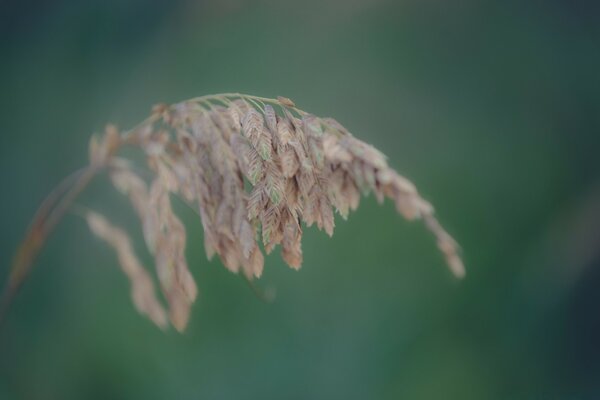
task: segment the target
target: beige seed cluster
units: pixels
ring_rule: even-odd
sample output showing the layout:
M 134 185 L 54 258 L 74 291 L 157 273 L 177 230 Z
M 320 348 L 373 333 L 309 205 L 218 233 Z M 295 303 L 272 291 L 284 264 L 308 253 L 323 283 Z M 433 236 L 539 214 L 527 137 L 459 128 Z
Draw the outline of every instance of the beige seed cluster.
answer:
M 267 254 L 280 245 L 282 258 L 293 268 L 300 268 L 302 261 L 301 239 L 303 226 L 315 225 L 331 236 L 334 230 L 334 209 L 344 218 L 359 205 L 361 194 L 373 193 L 381 203 L 386 197 L 394 201 L 398 212 L 408 219 L 423 218 L 428 228 L 437 238 L 438 246 L 454 274 L 462 278 L 464 270 L 456 244 L 435 219 L 432 206 L 421 198 L 413 184 L 388 167 L 385 156 L 371 146 L 357 139 L 334 119 L 317 117 L 298 109 L 292 101 L 281 97 L 276 100 L 234 94 L 201 97 L 169 106 L 156 106 L 151 117 L 134 130 L 120 135 L 110 126 L 102 138 L 93 138 L 90 147 L 91 164 L 107 166 L 114 186 L 129 199 L 141 221 L 145 241 L 154 258 L 161 289 L 168 303 L 169 320 L 180 331 L 186 328 L 191 305 L 197 296 L 197 289 L 185 259 L 186 237 L 185 226 L 172 210 L 171 197 L 177 196 L 198 211 L 204 231 L 204 245 L 209 259 L 216 253 L 230 271 L 244 273 L 248 279 L 261 276 L 265 259 L 259 242 Z M 136 307 L 160 326 L 166 325 L 163 308 L 155 297 L 151 282 L 131 249 L 130 240 L 123 231 L 110 225 L 103 217 L 91 212 L 87 218 L 92 231 L 115 249 L 122 267 L 132 282 L 132 293 Z M 123 145 L 132 145 L 142 149 L 153 178 L 148 182 L 139 175 L 131 162 L 114 156 L 116 149 Z

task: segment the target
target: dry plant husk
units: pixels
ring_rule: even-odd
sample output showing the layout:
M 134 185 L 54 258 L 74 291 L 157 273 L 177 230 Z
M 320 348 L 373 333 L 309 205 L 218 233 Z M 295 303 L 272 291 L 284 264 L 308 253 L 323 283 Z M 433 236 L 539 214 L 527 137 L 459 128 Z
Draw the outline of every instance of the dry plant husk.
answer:
M 291 268 L 298 269 L 302 263 L 301 239 L 304 227 L 316 226 L 331 236 L 334 231 L 334 211 L 346 219 L 350 211 L 357 209 L 362 195 L 373 193 L 380 203 L 387 197 L 393 201 L 398 212 L 408 220 L 421 219 L 436 238 L 438 246 L 452 272 L 460 278 L 466 273 L 455 242 L 436 220 L 432 205 L 422 198 L 413 184 L 389 167 L 383 154 L 355 137 L 335 119 L 317 117 L 299 109 L 287 98 L 268 99 L 240 94 L 224 94 L 200 97 L 171 105 L 157 105 L 149 118 L 130 131 L 121 133 L 113 126 L 108 126 L 104 134 L 92 137 L 89 150 L 90 164 L 67 188 L 39 212 L 15 261 L 7 292 L 14 292 L 23 280 L 44 240 L 77 195 L 98 171 L 107 170 L 115 188 L 128 198 L 141 223 L 145 242 L 154 259 L 160 288 L 167 303 L 165 308 L 157 297 L 152 279 L 135 254 L 128 234 L 94 211 L 85 211 L 85 217 L 92 232 L 114 249 L 122 269 L 131 281 L 131 294 L 135 307 L 161 328 L 171 323 L 180 332 L 187 326 L 191 306 L 197 295 L 196 284 L 189 270 L 185 255 L 187 238 L 185 226 L 172 208 L 171 202 L 174 195 L 198 211 L 204 232 L 204 245 L 208 258 L 218 255 L 225 267 L 250 279 L 261 277 L 264 265 L 263 251 L 268 254 L 279 246 L 282 257 Z M 152 177 L 148 180 L 139 175 L 139 166 L 116 155 L 122 146 L 133 146 L 142 150 Z

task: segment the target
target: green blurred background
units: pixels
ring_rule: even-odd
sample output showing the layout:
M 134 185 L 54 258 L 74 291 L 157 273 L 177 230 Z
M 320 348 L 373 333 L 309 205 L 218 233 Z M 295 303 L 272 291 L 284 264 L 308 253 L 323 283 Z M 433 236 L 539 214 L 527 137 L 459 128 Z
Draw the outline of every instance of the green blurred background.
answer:
M 600 5 L 592 1 L 537 1 L 343 0 L 271 1 L 7 0 L 0 2 L 0 210 L 0 283 L 4 282 L 10 260 L 38 204 L 60 179 L 86 162 L 88 137 L 109 121 L 128 128 L 145 117 L 152 105 L 211 93 L 236 91 L 270 97 L 285 95 L 309 112 L 338 119 L 359 137 L 385 151 L 394 167 L 416 182 L 422 193 L 436 205 L 439 217 L 463 247 L 468 273 L 461 283 L 451 276 L 422 224 L 402 221 L 389 202 L 380 207 L 371 196 L 347 222 L 339 221 L 333 239 L 311 228 L 305 234 L 303 267 L 298 273 L 287 268 L 276 253 L 267 258 L 266 273 L 257 286 L 278 292 L 274 303 L 262 302 L 241 278 L 226 271 L 218 260 L 205 260 L 200 225 L 192 212 L 181 210 L 190 231 L 189 260 L 201 292 L 186 333 L 162 332 L 133 310 L 127 282 L 108 247 L 91 236 L 78 216 L 67 216 L 50 240 L 0 332 L 0 399 L 600 399 Z M 139 228 L 129 207 L 102 177 L 86 193 L 79 202 L 101 210 L 139 236 Z

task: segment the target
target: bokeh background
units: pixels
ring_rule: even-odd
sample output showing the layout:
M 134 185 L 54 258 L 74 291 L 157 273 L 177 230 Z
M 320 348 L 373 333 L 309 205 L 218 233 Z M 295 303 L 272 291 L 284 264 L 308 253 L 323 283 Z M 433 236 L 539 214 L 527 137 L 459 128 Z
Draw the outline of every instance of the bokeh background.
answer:
M 189 259 L 201 291 L 187 333 L 161 332 L 133 310 L 127 283 L 108 247 L 91 236 L 78 216 L 68 216 L 53 235 L 0 332 L 0 399 L 599 399 L 600 387 L 600 6 L 594 1 L 532 1 L 340 0 L 266 1 L 16 0 L 0 2 L 0 284 L 7 278 L 9 262 L 38 204 L 60 179 L 86 162 L 88 138 L 110 121 L 126 129 L 145 117 L 152 105 L 217 92 L 243 92 L 269 97 L 284 95 L 314 114 L 335 117 L 361 138 L 385 151 L 392 165 L 417 183 L 422 193 L 435 204 L 441 220 L 462 245 L 469 275 L 460 283 L 451 276 L 422 224 L 402 221 L 389 202 L 380 207 L 371 196 L 347 222 L 339 221 L 333 239 L 311 228 L 304 237 L 305 262 L 299 273 L 286 268 L 277 253 L 270 256 L 258 288 L 278 293 L 273 303 L 262 302 L 241 278 L 226 271 L 217 259 L 207 262 L 202 246 L 201 227 L 191 211 L 181 210 L 190 230 Z M 137 222 L 128 206 L 101 177 L 79 202 L 102 210 L 139 237 Z

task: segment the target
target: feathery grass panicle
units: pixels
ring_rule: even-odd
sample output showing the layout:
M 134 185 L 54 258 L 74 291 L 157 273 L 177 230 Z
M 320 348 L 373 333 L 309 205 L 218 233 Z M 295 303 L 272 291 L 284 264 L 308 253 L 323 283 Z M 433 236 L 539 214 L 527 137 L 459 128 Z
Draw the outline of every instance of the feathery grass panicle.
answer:
M 108 126 L 103 136 L 92 136 L 90 143 L 90 167 L 93 173 L 106 168 L 115 188 L 128 198 L 141 223 L 145 242 L 154 259 L 160 288 L 168 304 L 168 313 L 155 296 L 152 280 L 137 258 L 126 233 L 95 212 L 87 212 L 86 218 L 93 233 L 108 243 L 116 252 L 122 269 L 131 281 L 133 301 L 137 309 L 160 327 L 166 327 L 168 318 L 177 331 L 185 330 L 191 307 L 197 296 L 197 288 L 186 261 L 186 228 L 171 207 L 172 196 L 179 197 L 199 213 L 204 232 L 204 244 L 208 258 L 217 253 L 226 268 L 235 273 L 242 272 L 249 280 L 262 275 L 264 261 L 260 241 L 267 255 L 280 245 L 282 258 L 293 268 L 298 269 L 302 263 L 302 223 L 309 227 L 314 224 L 331 236 L 334 231 L 334 209 L 346 220 L 349 211 L 357 209 L 362 195 L 373 193 L 380 202 L 389 197 L 406 220 L 421 218 L 437 240 L 437 244 L 452 272 L 460 278 L 465 273 L 456 243 L 435 218 L 432 206 L 420 196 L 414 185 L 389 167 L 383 154 L 371 146 L 355 138 L 347 129 L 331 118 L 320 118 L 298 109 L 290 99 L 279 97 L 275 100 L 240 94 L 223 94 L 196 98 L 169 106 L 157 104 L 149 118 L 130 131 L 120 134 L 114 126 Z M 10 292 L 16 291 L 50 229 L 42 229 L 42 239 L 30 232 L 21 249 L 31 253 L 24 261 L 19 258 L 14 263 Z M 144 152 L 152 178 L 148 182 L 136 173 L 132 163 L 115 155 L 121 146 L 135 146 Z M 67 192 L 50 213 L 42 213 L 33 226 L 45 227 L 46 219 L 69 206 L 76 195 L 90 180 L 75 182 L 75 193 Z

